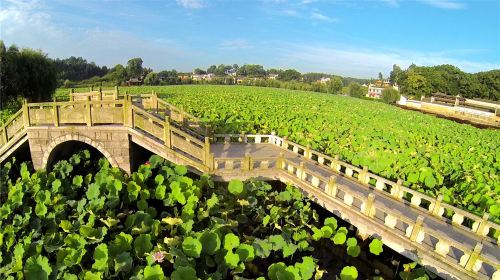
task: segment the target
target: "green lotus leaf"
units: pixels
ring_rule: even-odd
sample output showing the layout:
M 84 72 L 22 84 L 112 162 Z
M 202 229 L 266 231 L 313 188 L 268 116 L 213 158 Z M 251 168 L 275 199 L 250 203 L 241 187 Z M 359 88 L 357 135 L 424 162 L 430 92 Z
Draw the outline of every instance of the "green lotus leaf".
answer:
M 228 185 L 228 191 L 232 194 L 237 196 L 243 192 L 244 185 L 242 181 L 235 179 L 234 179 L 230 181 Z
M 340 275 L 340 279 L 343 280 L 356 280 L 358 277 L 358 273 L 357 269 L 353 266 L 345 266 L 341 271 Z

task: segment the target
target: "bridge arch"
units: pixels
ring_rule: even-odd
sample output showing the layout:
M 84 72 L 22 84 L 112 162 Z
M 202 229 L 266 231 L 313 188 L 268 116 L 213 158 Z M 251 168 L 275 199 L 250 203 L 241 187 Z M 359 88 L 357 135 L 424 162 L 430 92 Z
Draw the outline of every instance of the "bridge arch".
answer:
M 48 165 L 52 155 L 56 148 L 62 144 L 72 141 L 80 142 L 88 145 L 94 148 L 98 151 L 110 162 L 111 166 L 116 167 L 120 167 L 117 161 L 111 153 L 107 151 L 101 143 L 85 136 L 76 134 L 67 134 L 58 137 L 52 140 L 46 148 L 42 158 L 42 169 L 46 169 Z

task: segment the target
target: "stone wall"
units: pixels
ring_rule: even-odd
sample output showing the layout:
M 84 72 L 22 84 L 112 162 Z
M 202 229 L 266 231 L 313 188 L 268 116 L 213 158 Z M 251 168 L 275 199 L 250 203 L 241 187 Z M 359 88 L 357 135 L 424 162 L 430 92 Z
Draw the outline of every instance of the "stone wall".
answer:
M 32 160 L 35 169 L 42 169 L 46 168 L 50 156 L 55 147 L 62 143 L 69 141 L 77 141 L 85 143 L 95 148 L 106 157 L 112 166 L 116 166 L 130 174 L 130 146 L 128 133 L 128 129 L 124 127 L 110 127 L 102 128 L 97 126 L 89 127 L 84 127 L 80 126 L 76 127 L 67 126 L 61 127 L 38 126 L 28 128 L 28 137 Z

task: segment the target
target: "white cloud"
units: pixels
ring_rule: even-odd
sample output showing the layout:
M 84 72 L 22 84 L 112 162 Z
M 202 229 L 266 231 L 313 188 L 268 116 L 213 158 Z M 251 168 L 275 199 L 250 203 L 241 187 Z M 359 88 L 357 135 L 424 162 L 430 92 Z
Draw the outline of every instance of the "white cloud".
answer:
M 318 12 L 312 12 L 311 14 L 311 18 L 317 20 L 328 22 L 337 22 L 340 21 L 336 18 L 332 18 L 328 16 L 322 14 Z
M 244 39 L 238 38 L 236 39 L 230 40 L 226 40 L 221 43 L 219 47 L 219 49 L 224 50 L 229 50 L 246 49 L 250 49 L 255 47 L 246 40 Z
M 428 5 L 438 8 L 452 10 L 456 10 L 465 8 L 465 4 L 457 1 L 451 0 L 419 0 L 422 2 Z
M 177 0 L 178 5 L 179 5 L 185 8 L 192 9 L 199 9 L 205 7 L 205 2 L 202 0 Z

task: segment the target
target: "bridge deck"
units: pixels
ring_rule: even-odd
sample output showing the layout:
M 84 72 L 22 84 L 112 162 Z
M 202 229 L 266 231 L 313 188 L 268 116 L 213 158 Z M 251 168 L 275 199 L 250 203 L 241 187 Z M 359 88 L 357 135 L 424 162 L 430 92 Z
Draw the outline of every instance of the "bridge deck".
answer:
M 297 164 L 304 162 L 305 167 L 310 170 L 320 174 L 325 177 L 338 176 L 337 183 L 346 186 L 352 191 L 356 193 L 360 196 L 367 196 L 372 192 L 375 196 L 374 202 L 376 207 L 392 209 L 398 216 L 407 218 L 415 221 L 420 214 L 426 217 L 423 222 L 423 228 L 431 228 L 436 232 L 456 242 L 473 248 L 474 246 L 483 239 L 474 234 L 465 232 L 459 228 L 455 228 L 441 219 L 433 216 L 429 216 L 428 213 L 419 208 L 412 207 L 410 203 L 406 201 L 402 203 L 395 203 L 394 198 L 387 193 L 383 192 L 373 192 L 373 188 L 359 183 L 355 180 L 341 176 L 330 169 L 323 166 L 319 166 L 317 162 L 305 158 L 290 151 L 284 150 L 277 146 L 272 144 L 266 143 L 257 144 L 253 143 L 233 143 L 227 144 L 219 143 L 211 144 L 211 149 L 216 158 L 230 158 L 237 159 L 249 154 L 256 158 L 277 158 L 282 152 L 285 158 Z M 484 242 L 482 253 L 496 259 L 500 259 L 500 250 L 497 246 L 489 242 Z M 421 242 L 434 246 L 437 241 L 427 237 Z M 452 249 L 449 254 L 452 256 L 456 254 Z M 456 255 L 454 257 L 459 259 L 462 255 Z

